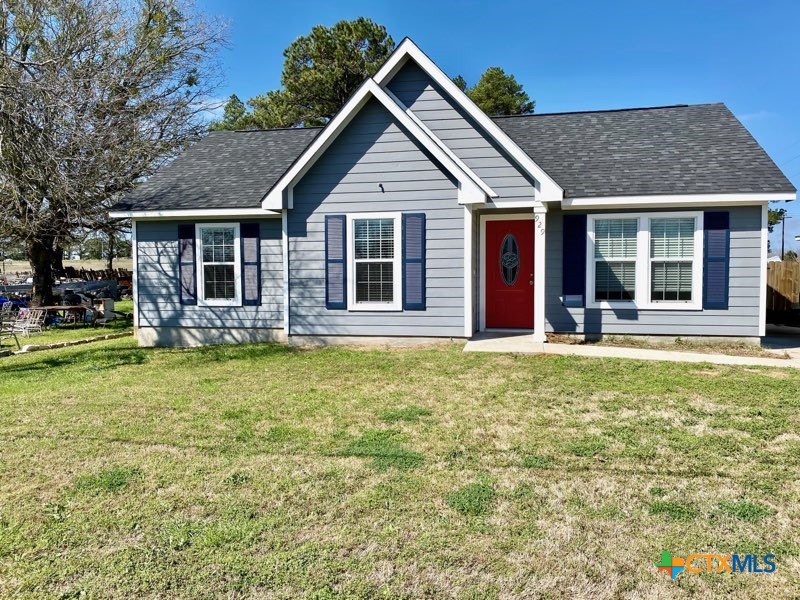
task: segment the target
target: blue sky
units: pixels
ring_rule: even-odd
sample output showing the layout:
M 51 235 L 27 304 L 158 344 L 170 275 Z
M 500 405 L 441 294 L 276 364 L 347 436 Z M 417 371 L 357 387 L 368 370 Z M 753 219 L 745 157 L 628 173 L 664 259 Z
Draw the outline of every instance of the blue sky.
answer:
M 218 93 L 221 98 L 236 92 L 243 100 L 279 86 L 283 49 L 316 24 L 332 25 L 338 20 L 366 16 L 386 26 L 397 42 L 408 35 L 449 75 L 461 74 L 472 84 L 488 66 L 499 66 L 514 74 L 537 103 L 536 113 L 725 101 L 793 182 L 800 189 L 800 48 L 795 37 L 800 16 L 800 1 L 734 1 L 611 2 L 599 1 L 541 2 L 500 0 L 482 1 L 313 1 L 197 0 L 202 10 L 228 20 L 230 47 L 221 54 L 227 80 Z M 787 221 L 787 248 L 800 246 L 793 237 L 800 234 L 800 202 L 785 204 L 794 218 Z M 773 249 L 780 247 L 780 228 L 772 235 Z

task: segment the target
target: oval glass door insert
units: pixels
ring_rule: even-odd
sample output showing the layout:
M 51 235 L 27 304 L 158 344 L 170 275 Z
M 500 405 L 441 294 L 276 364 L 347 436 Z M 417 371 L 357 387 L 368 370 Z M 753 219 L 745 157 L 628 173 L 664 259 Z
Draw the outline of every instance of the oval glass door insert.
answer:
M 519 253 L 519 246 L 517 240 L 514 235 L 509 233 L 504 237 L 500 247 L 500 270 L 502 278 L 505 284 L 510 287 L 516 283 L 519 273 L 520 258 Z

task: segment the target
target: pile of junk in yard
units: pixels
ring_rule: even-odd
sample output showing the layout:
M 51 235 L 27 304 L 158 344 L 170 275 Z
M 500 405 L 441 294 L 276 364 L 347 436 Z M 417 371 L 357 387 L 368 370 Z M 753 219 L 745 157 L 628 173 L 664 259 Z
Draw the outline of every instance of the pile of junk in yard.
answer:
M 66 267 L 58 272 L 53 289 L 53 296 L 56 303 L 65 305 L 74 304 L 91 305 L 104 299 L 119 300 L 130 298 L 132 294 L 132 272 L 125 269 L 113 269 L 95 270 Z M 32 276 L 30 272 L 0 273 L 0 306 L 10 302 L 16 310 L 29 307 L 32 291 Z

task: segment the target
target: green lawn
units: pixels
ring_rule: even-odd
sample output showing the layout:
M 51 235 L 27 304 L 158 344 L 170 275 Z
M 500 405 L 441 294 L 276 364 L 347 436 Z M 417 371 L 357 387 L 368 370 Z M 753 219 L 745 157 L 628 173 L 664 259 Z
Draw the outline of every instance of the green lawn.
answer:
M 398 351 L 331 349 L 300 351 L 274 345 L 178 350 L 138 349 L 127 339 L 0 359 L 0 596 L 69 597 L 470 597 L 795 597 L 800 586 L 800 480 L 800 374 L 793 370 L 763 370 L 718 366 L 462 353 L 458 345 Z M 775 574 L 681 574 L 674 583 L 653 567 L 665 549 L 680 557 L 695 552 L 776 554 Z

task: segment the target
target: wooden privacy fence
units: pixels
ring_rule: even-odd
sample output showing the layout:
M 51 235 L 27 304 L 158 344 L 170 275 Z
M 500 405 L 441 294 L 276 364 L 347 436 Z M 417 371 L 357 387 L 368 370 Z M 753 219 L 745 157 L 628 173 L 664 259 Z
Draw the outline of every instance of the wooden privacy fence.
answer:
M 767 264 L 767 301 L 768 321 L 778 323 L 783 322 L 793 316 L 796 317 L 800 316 L 800 262 L 773 262 Z

